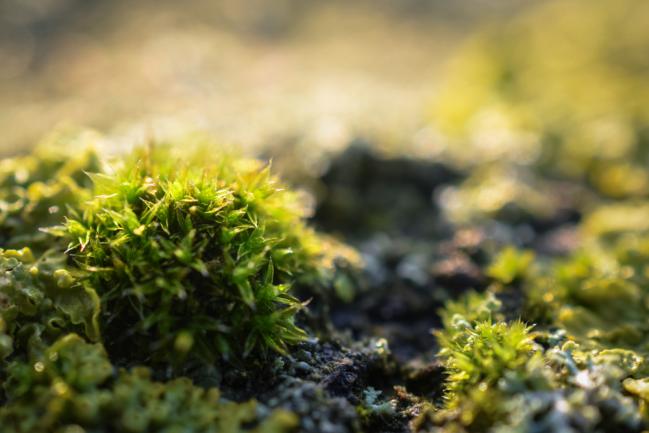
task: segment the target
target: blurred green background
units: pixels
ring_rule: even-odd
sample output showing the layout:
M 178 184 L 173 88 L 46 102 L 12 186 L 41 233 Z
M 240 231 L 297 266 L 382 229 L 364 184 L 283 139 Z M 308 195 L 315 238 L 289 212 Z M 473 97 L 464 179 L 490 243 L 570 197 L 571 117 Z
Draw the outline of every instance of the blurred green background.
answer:
M 447 159 L 459 166 L 490 167 L 494 162 L 537 167 L 547 174 L 585 179 L 606 194 L 618 197 L 645 193 L 649 177 L 642 164 L 649 163 L 647 147 L 649 108 L 649 2 L 642 0 L 560 0 L 556 1 L 492 0 L 356 0 L 224 0 L 156 1 L 0 0 L 0 152 L 7 155 L 28 147 L 58 125 L 87 126 L 108 134 L 115 143 L 136 138 L 164 137 L 196 130 L 209 132 L 223 142 L 281 161 L 292 155 L 308 170 L 326 155 L 340 150 L 359 137 L 386 152 Z
M 90 126 L 115 136 L 171 134 L 188 129 L 206 130 L 225 141 L 256 148 L 270 147 L 283 152 L 305 149 L 308 157 L 313 149 L 337 150 L 359 135 L 388 147 L 405 146 L 427 122 L 426 113 L 439 88 L 446 63 L 467 37 L 486 24 L 506 21 L 532 1 L 369 0 L 365 1 L 323 0 L 205 0 L 173 1 L 1 0 L 0 11 L 0 128 L 3 132 L 0 151 L 7 155 L 29 146 L 54 127 L 63 124 Z

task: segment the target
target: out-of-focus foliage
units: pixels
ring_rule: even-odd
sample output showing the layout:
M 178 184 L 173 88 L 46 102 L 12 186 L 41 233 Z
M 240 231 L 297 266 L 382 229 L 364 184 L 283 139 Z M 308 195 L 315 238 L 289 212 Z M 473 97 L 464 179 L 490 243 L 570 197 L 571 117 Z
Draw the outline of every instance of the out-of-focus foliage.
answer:
M 646 338 L 649 298 L 649 275 L 646 271 L 647 238 L 642 231 L 620 233 L 613 241 L 607 236 L 591 238 L 591 246 L 575 252 L 572 256 L 543 267 L 534 278 L 530 278 L 525 287 L 530 320 L 550 320 L 565 330 L 571 338 L 586 346 L 600 349 L 607 348 L 625 348 L 632 349 L 643 355 L 649 354 L 649 342 Z
M 518 251 L 512 247 L 508 247 L 499 254 L 491 265 L 487 268 L 487 275 L 504 284 L 510 284 L 522 280 L 530 273 L 530 269 L 534 261 L 534 253 L 530 251 Z
M 482 220 L 485 216 L 515 224 L 521 221 L 532 218 L 537 219 L 549 219 L 553 217 L 556 209 L 561 207 L 561 195 L 557 194 L 554 185 L 542 181 L 534 174 L 516 167 L 497 165 L 476 168 L 465 182 L 458 187 L 451 187 L 446 190 L 443 197 L 447 212 L 453 221 L 461 223 L 472 223 Z
M 588 179 L 603 194 L 615 197 L 646 195 L 648 178 L 643 166 L 647 161 L 647 139 L 649 88 L 647 82 L 649 41 L 646 37 L 649 13 L 648 5 L 642 0 L 601 0 L 587 5 L 578 0 L 545 2 L 511 23 L 493 28 L 477 36 L 458 59 L 443 93 L 436 101 L 434 119 L 444 131 L 462 137 L 476 152 L 468 152 L 459 143 L 457 156 L 472 164 L 505 160 L 519 164 L 534 164 L 551 173 Z
M 649 91 L 647 51 L 649 46 L 646 30 L 649 25 L 649 5 L 641 0 L 601 0 L 586 4 L 580 0 L 560 0 L 538 4 L 513 19 L 478 33 L 457 56 L 433 109 L 432 121 L 448 140 L 446 158 L 470 170 L 467 180 L 458 186 L 448 187 L 441 197 L 447 215 L 456 223 L 471 224 L 489 219 L 512 225 L 528 224 L 536 228 L 547 228 L 558 222 L 577 222 L 581 210 L 590 210 L 602 200 L 630 200 L 616 207 L 610 207 L 590 216 L 592 225 L 602 231 L 616 231 L 629 226 L 646 226 L 646 206 L 634 202 L 646 197 L 649 190 Z
M 192 385 L 190 380 L 183 378 L 164 383 L 152 381 L 149 369 L 139 367 L 129 372 L 123 370 L 116 373 L 101 344 L 88 344 L 76 334 L 69 334 L 56 341 L 42 353 L 31 357 L 29 362 L 16 362 L 8 367 L 9 380 L 5 387 L 9 389 L 9 399 L 0 409 L 0 423 L 5 433 L 74 433 L 78 432 L 97 433 L 121 432 L 198 433 L 236 433 L 241 432 L 274 433 L 291 431 L 296 424 L 294 417 L 286 412 L 276 411 L 260 423 L 255 407 L 255 402 L 237 403 L 222 401 L 216 388 L 207 390 Z
M 594 237 L 602 240 L 611 239 L 613 240 L 620 235 L 631 232 L 635 234 L 641 234 L 649 231 L 649 224 L 648 220 L 649 212 L 649 203 L 644 201 L 621 201 L 623 202 L 608 203 L 598 206 L 588 212 L 583 224 L 583 231 L 590 237 Z
M 20 248 L 27 246 L 37 251 L 51 247 L 52 238 L 38 230 L 60 223 L 67 214 L 69 207 L 74 207 L 90 197 L 89 192 L 92 182 L 85 172 L 95 172 L 99 170 L 99 163 L 97 155 L 89 146 L 94 138 L 88 133 L 70 137 L 71 134 L 57 133 L 42 142 L 32 154 L 3 160 L 0 164 L 0 246 L 6 248 Z M 79 151 L 78 146 L 82 143 L 85 151 Z

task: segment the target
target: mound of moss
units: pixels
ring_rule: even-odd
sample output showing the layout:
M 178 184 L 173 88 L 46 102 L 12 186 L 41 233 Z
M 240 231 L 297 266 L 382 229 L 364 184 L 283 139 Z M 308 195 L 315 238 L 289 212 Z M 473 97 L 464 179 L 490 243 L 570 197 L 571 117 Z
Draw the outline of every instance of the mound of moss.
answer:
M 303 306 L 289 291 L 295 280 L 316 275 L 320 240 L 304 223 L 304 213 L 294 193 L 286 189 L 260 163 L 226 157 L 206 167 L 164 165 L 168 156 L 162 149 L 141 152 L 111 175 L 94 175 L 93 200 L 84 204 L 67 219 L 64 231 L 70 242 L 67 252 L 77 267 L 87 274 L 86 284 L 94 288 L 101 297 L 104 308 L 103 327 L 109 350 L 149 362 L 170 362 L 174 356 L 183 361 L 187 356 L 211 363 L 222 357 L 246 356 L 253 351 L 269 349 L 284 353 L 288 345 L 304 340 L 306 334 L 295 325 L 293 317 Z
M 239 403 L 224 400 L 216 389 L 204 389 L 181 375 L 194 367 L 223 376 L 228 369 L 245 371 L 248 366 L 271 365 L 274 354 L 287 354 L 289 347 L 306 339 L 307 333 L 296 324 L 296 315 L 306 305 L 292 294 L 293 285 L 303 284 L 317 290 L 329 284 L 337 251 L 350 257 L 350 250 L 316 233 L 306 225 L 307 210 L 300 196 L 286 187 L 262 163 L 197 146 L 179 156 L 169 145 L 158 144 L 114 161 L 100 161 L 95 152 L 56 156 L 42 147 L 30 155 L 4 161 L 3 182 L 0 186 L 3 246 L 25 245 L 18 249 L 0 249 L 0 424 L 5 432 L 75 433 L 80 432 L 289 432 L 298 424 L 293 414 L 281 410 L 257 409 L 254 401 Z M 166 382 L 152 379 L 176 377 Z

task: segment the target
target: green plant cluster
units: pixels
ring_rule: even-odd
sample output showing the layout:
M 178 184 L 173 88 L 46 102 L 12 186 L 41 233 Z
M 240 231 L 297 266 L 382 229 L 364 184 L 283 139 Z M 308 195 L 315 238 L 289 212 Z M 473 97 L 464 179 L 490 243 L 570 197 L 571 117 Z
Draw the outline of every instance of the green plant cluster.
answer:
M 212 369 L 263 361 L 271 352 L 286 353 L 289 346 L 306 339 L 306 332 L 296 325 L 295 316 L 305 305 L 290 293 L 294 284 L 322 285 L 332 274 L 337 250 L 352 258 L 351 251 L 316 233 L 305 225 L 306 211 L 299 196 L 279 182 L 262 163 L 207 149 L 189 140 L 181 157 L 170 146 L 158 145 L 139 150 L 112 164 L 101 164 L 93 151 L 78 158 L 52 157 L 44 149 L 19 159 L 5 161 L 5 181 L 1 185 L 4 246 L 21 244 L 25 247 L 0 250 L 0 425 L 7 433 L 222 432 L 288 432 L 297 425 L 292 413 L 256 409 L 255 402 L 235 403 L 222 399 L 217 390 L 205 390 L 183 377 L 160 383 L 151 378 L 177 376 L 195 367 Z M 25 175 L 18 171 L 25 164 Z
M 449 339 L 442 332 L 438 336 L 442 348 L 440 355 L 445 361 L 445 365 L 448 375 L 447 388 L 447 397 L 451 407 L 456 404 L 460 396 L 475 388 L 484 389 L 494 386 L 503 376 L 505 372 L 516 372 L 524 368 L 528 361 L 537 351 L 528 327 L 520 321 L 509 323 L 504 322 L 478 321 L 454 333 L 453 337 Z
M 507 248 L 494 258 L 488 272 L 493 282 L 484 293 L 470 292 L 458 300 L 449 302 L 441 313 L 443 328 L 435 333 L 442 349 L 439 354 L 447 373 L 445 398 L 439 408 L 430 407 L 412 424 L 422 430 L 441 432 L 642 432 L 649 424 L 647 405 L 649 374 L 649 346 L 647 322 L 649 315 L 649 238 L 642 227 L 603 231 L 587 217 L 582 224 L 584 247 L 567 256 L 549 260 L 537 260 L 528 252 Z M 509 287 L 518 290 L 525 300 L 518 314 L 534 327 L 507 318 L 499 299 Z M 593 210 L 591 215 L 606 210 L 600 207 Z
M 647 373 L 643 357 L 631 351 L 616 349 L 594 351 L 582 346 L 562 333 L 531 329 L 520 321 L 484 321 L 480 316 L 494 314 L 484 308 L 488 305 L 495 306 L 491 294 L 485 294 L 480 306 L 479 295 L 470 294 L 471 300 L 466 305 L 482 307 L 483 313 L 475 315 L 474 310 L 467 309 L 467 317 L 458 312 L 454 313 L 454 320 L 437 334 L 442 348 L 440 354 L 447 372 L 445 399 L 441 408 L 428 407 L 413 423 L 414 430 L 440 432 L 499 432 L 609 432 L 618 431 L 641 432 L 646 424 L 640 394 L 645 381 L 633 378 Z

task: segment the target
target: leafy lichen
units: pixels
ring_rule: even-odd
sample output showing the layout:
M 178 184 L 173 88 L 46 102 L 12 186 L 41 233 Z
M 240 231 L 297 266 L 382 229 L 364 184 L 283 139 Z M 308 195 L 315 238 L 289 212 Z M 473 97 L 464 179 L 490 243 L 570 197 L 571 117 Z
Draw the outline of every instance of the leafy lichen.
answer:
M 99 298 L 93 290 L 86 287 L 65 266 L 65 257 L 56 255 L 46 256 L 36 260 L 28 247 L 20 250 L 0 250 L 0 341 L 0 358 L 4 360 L 17 358 L 24 359 L 29 353 L 41 351 L 56 338 L 66 332 L 75 331 L 82 333 L 91 341 L 97 341 L 100 337 L 98 321 L 100 306 Z
M 224 400 L 216 389 L 203 389 L 186 377 L 159 383 L 151 377 L 166 378 L 187 372 L 198 363 L 211 371 L 225 366 L 224 360 L 236 361 L 272 351 L 283 353 L 308 335 L 295 324 L 295 315 L 305 305 L 292 294 L 294 284 L 315 290 L 334 285 L 339 252 L 352 262 L 356 254 L 306 226 L 307 210 L 299 194 L 283 186 L 261 162 L 219 152 L 189 151 L 181 157 L 170 146 L 158 145 L 134 153 L 109 166 L 92 151 L 73 154 L 52 152 L 45 146 L 26 156 L 4 161 L 0 171 L 0 233 L 2 246 L 17 248 L 0 250 L 0 424 L 7 433 L 210 432 L 290 432 L 297 424 L 293 413 L 260 407 L 253 401 L 237 403 Z M 245 370 L 246 363 L 238 363 L 236 368 Z
M 254 402 L 236 403 L 223 400 L 216 389 L 207 390 L 193 385 L 189 379 L 183 378 L 164 383 L 152 381 L 150 370 L 140 367 L 130 371 L 122 370 L 116 373 L 101 344 L 89 344 L 76 334 L 69 334 L 56 341 L 43 352 L 30 358 L 29 362 L 15 362 L 8 369 L 10 379 L 4 386 L 10 390 L 8 400 L 0 409 L 0 424 L 6 433 L 61 433 L 80 432 L 97 433 L 120 432 L 154 432 L 237 433 L 241 432 L 274 433 L 292 431 L 297 421 L 289 412 L 276 411 L 260 422 Z

